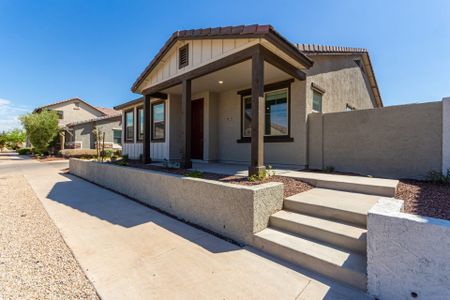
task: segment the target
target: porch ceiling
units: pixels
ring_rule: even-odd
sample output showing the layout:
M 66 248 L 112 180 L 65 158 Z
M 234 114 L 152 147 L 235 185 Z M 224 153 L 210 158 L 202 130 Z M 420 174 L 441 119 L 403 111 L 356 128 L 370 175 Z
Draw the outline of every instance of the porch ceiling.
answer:
M 240 63 L 214 72 L 198 78 L 192 81 L 192 94 L 208 91 L 216 93 L 220 93 L 231 90 L 236 90 L 249 88 L 251 85 L 251 60 L 247 60 Z M 270 83 L 290 79 L 292 77 L 283 71 L 272 65 L 266 62 L 264 64 L 264 83 Z M 180 84 L 162 91 L 165 93 L 174 94 L 181 94 L 182 90 Z M 222 85 L 219 81 L 223 82 Z

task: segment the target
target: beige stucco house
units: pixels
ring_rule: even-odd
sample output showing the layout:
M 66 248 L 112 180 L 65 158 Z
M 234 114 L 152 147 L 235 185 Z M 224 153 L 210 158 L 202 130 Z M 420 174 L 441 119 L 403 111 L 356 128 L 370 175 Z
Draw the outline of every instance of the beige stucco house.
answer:
M 164 160 L 179 162 L 181 167 L 190 167 L 192 160 L 250 164 L 251 173 L 261 172 L 267 164 L 302 168 L 308 166 L 308 115 L 316 112 L 323 113 L 383 107 L 368 52 L 364 49 L 296 44 L 289 42 L 269 25 L 253 25 L 177 31 L 168 40 L 132 86 L 132 91 L 144 96 L 114 108 L 123 111 L 123 152 L 133 158 L 143 157 L 145 161 Z
M 42 109 L 55 110 L 59 116 L 59 126 L 61 129 L 58 147 L 62 149 L 67 148 L 80 148 L 87 149 L 94 148 L 94 139 L 92 131 L 95 126 L 99 126 L 103 128 L 105 132 L 105 144 L 111 148 L 120 148 L 121 126 L 121 112 L 110 108 L 96 107 L 79 98 L 72 98 L 39 107 L 33 111 L 38 114 Z

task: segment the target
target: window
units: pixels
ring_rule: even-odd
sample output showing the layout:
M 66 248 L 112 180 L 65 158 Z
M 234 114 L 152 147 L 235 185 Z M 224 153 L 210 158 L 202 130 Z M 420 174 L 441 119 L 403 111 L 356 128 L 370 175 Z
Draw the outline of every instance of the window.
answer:
M 132 110 L 125 112 L 125 140 L 128 142 L 133 142 L 134 140 L 134 111 Z
M 118 129 L 113 129 L 113 143 L 116 144 L 121 145 L 122 143 L 122 130 Z
M 318 112 L 322 112 L 322 93 L 319 92 L 315 90 L 313 90 L 313 100 L 312 107 L 313 111 Z
M 63 111 L 57 110 L 56 112 L 58 116 L 59 119 L 63 119 L 63 114 L 64 116 Z
M 188 66 L 189 62 L 189 44 L 187 44 L 179 48 L 179 69 Z
M 288 87 L 283 89 L 267 92 L 265 94 L 265 136 L 285 136 L 289 135 L 289 125 L 288 92 Z M 251 132 L 252 113 L 251 104 L 251 96 L 245 96 L 243 99 L 243 131 L 242 133 L 243 137 L 251 137 Z
M 143 107 L 141 107 L 137 109 L 137 140 L 139 141 L 143 141 L 144 137 L 144 111 Z
M 151 108 L 152 118 L 152 141 L 164 141 L 165 139 L 165 102 L 160 102 L 152 104 Z

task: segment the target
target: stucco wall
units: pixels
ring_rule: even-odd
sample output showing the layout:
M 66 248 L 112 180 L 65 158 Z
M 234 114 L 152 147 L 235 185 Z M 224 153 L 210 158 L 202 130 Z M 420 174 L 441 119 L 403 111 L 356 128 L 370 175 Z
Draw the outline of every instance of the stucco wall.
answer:
M 318 137 L 323 133 L 322 139 L 323 143 L 323 166 L 333 166 L 336 170 L 392 178 L 414 178 L 421 179 L 430 170 L 440 171 L 442 166 L 442 102 L 436 102 L 428 103 L 386 107 L 385 108 L 347 112 L 323 114 L 322 119 L 318 118 L 311 120 L 309 136 Z M 322 149 L 315 149 L 311 143 L 310 151 L 310 157 L 315 158 L 311 154 Z M 322 133 L 316 123 L 323 121 Z M 317 159 L 311 162 L 311 166 L 319 166 Z M 317 131 L 312 132 L 316 127 Z
M 295 142 L 265 143 L 265 164 L 280 165 L 287 165 L 301 167 L 307 164 L 306 151 L 306 125 L 305 102 L 305 81 L 296 81 L 291 84 L 291 136 Z M 219 137 L 218 160 L 226 162 L 239 162 L 248 163 L 250 160 L 250 143 L 237 143 L 237 140 L 241 138 L 241 99 L 236 90 L 232 90 L 218 95 L 219 99 L 218 114 L 218 127 Z
M 443 171 L 445 175 L 448 169 L 449 171 L 450 167 L 450 97 L 443 99 L 443 141 L 442 145 L 443 157 L 443 166 L 442 171 Z
M 248 186 L 236 185 L 214 181 L 187 177 L 165 173 L 111 165 L 75 159 L 70 159 L 70 173 L 123 194 L 147 204 L 158 208 L 169 213 L 242 243 L 252 244 L 252 234 L 267 227 L 270 215 L 282 208 L 283 198 L 283 185 L 279 183 L 268 183 L 256 186 Z
M 75 101 L 66 102 L 49 106 L 48 109 L 54 110 L 63 111 L 63 119 L 59 119 L 59 126 L 63 126 L 70 123 L 86 120 L 102 116 L 103 114 L 82 102 L 73 100 Z M 75 102 L 79 102 L 79 107 L 75 107 Z
M 317 55 L 313 57 L 314 61 L 313 67 L 305 72 L 307 73 L 306 85 L 307 113 L 312 112 L 312 105 L 313 91 L 311 88 L 311 83 L 317 84 L 325 90 L 322 100 L 322 112 L 325 113 L 346 111 L 346 103 L 358 109 L 367 109 L 375 107 L 375 101 L 368 82 L 367 76 L 355 62 L 354 59 L 361 59 L 356 55 Z
M 118 116 L 113 118 L 85 123 L 74 125 L 72 126 L 73 130 L 73 135 L 68 135 L 71 137 L 66 141 L 71 142 L 82 142 L 82 149 L 95 149 L 95 137 L 92 131 L 96 127 L 104 132 L 105 132 L 105 143 L 113 143 L 113 129 L 121 129 L 122 125 L 122 116 Z
M 450 222 L 433 218 L 422 217 L 401 213 L 402 201 L 390 199 L 382 199 L 368 212 L 368 235 L 367 239 L 368 249 L 368 290 L 371 295 L 379 299 L 446 299 L 450 294 Z

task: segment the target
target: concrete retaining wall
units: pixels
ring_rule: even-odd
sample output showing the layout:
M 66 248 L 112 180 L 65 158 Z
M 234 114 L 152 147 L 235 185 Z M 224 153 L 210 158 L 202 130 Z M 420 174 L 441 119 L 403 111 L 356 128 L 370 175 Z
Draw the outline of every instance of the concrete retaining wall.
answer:
M 110 189 L 121 193 L 144 203 L 158 208 L 185 220 L 196 224 L 244 244 L 251 244 L 253 234 L 267 227 L 270 215 L 282 208 L 283 198 L 283 185 L 279 183 L 268 183 L 255 186 L 243 186 L 196 178 L 185 177 L 166 173 L 112 165 L 74 159 L 70 159 L 70 173 Z
M 309 118 L 309 164 L 311 168 L 318 168 L 331 166 L 340 171 L 351 172 L 382 177 L 395 178 L 411 178 L 422 179 L 425 174 L 431 170 L 438 171 L 442 170 L 442 150 L 443 132 L 442 101 L 429 103 L 394 106 L 385 108 L 326 114 L 315 116 Z
M 450 295 L 450 221 L 441 220 L 433 218 L 423 217 L 402 213 L 403 201 L 383 198 L 368 213 L 368 289 L 370 294 L 379 299 L 442 299 Z

